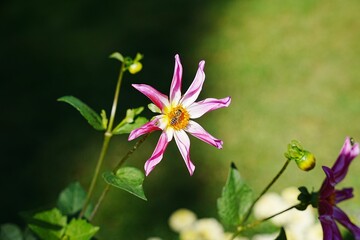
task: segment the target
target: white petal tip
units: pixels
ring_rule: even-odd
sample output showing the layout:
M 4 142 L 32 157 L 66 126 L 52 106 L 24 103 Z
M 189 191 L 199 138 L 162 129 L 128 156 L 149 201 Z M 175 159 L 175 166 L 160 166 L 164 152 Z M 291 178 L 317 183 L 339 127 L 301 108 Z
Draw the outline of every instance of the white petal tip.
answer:
M 202 71 L 203 70 L 205 65 L 205 61 L 203 60 L 199 62 L 199 67 Z

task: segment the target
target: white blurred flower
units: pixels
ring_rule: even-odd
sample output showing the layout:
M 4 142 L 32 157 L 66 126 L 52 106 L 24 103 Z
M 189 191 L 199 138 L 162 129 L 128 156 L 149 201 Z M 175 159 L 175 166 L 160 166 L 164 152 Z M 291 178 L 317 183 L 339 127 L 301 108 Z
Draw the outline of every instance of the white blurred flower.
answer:
M 252 240 L 273 240 L 277 237 L 278 233 L 274 233 L 272 234 L 258 234 L 252 237 Z
M 323 231 L 320 223 L 319 222 L 309 227 L 307 232 L 306 235 L 305 239 L 323 239 Z
M 180 232 L 190 227 L 195 222 L 197 218 L 195 214 L 191 211 L 187 209 L 179 209 L 173 213 L 170 217 L 169 220 L 169 224 L 170 228 L 176 232 Z
M 226 232 L 225 231 L 223 240 L 232 240 L 233 233 Z M 245 237 L 238 236 L 233 239 L 234 240 L 249 240 L 249 239 Z
M 219 240 L 223 239 L 224 235 L 223 227 L 222 226 L 216 219 L 212 218 L 205 218 L 197 220 L 194 224 L 193 224 L 191 228 L 185 229 L 184 231 L 180 232 L 180 240 Z
M 296 209 L 292 209 L 269 220 L 275 225 L 284 227 L 288 240 L 319 239 L 315 237 L 307 237 L 309 233 L 309 229 L 315 225 L 315 219 L 314 210 L 310 205 L 306 210 L 300 211 Z M 270 216 L 294 205 L 299 202 L 297 198 L 300 192 L 297 188 L 291 187 L 283 190 L 280 195 L 273 193 L 266 193 L 257 203 L 254 208 L 254 214 L 256 218 L 261 219 L 265 218 Z
M 199 240 L 199 235 L 197 231 L 193 229 L 187 229 L 180 232 L 180 240 Z
M 199 219 L 199 220 L 195 222 L 194 229 L 198 231 L 203 239 L 206 240 L 219 240 L 223 238 L 224 232 L 223 227 L 216 219 L 212 218 L 206 218 L 202 219 Z
M 287 208 L 288 206 L 284 200 L 281 196 L 275 193 L 267 193 L 261 197 L 259 201 L 255 204 L 254 209 L 254 214 L 257 219 L 263 219 L 275 214 Z M 286 214 L 282 214 L 280 215 L 275 217 L 270 220 L 275 224 L 275 225 L 280 226 L 284 225 L 289 220 L 289 216 Z

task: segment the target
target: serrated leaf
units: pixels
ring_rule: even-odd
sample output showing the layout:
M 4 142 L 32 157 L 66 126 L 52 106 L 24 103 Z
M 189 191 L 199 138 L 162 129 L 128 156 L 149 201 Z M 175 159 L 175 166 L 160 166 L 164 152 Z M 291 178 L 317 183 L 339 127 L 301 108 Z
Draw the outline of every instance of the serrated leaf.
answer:
M 72 215 L 76 213 L 81 210 L 85 201 L 86 197 L 86 192 L 80 184 L 79 182 L 73 182 L 60 193 L 58 198 L 57 205 L 57 206 L 61 212 L 65 215 Z
M 281 228 L 279 235 L 277 236 L 275 240 L 287 240 L 286 234 L 284 228 Z
M 239 173 L 234 164 L 232 164 L 228 177 L 226 184 L 223 188 L 221 197 L 217 200 L 218 213 L 222 222 L 225 227 L 232 229 L 241 224 L 245 216 L 251 205 L 253 195 L 252 190 L 241 178 Z
M 93 237 L 99 229 L 99 228 L 100 227 L 94 226 L 83 219 L 72 219 L 70 223 L 68 225 L 66 229 L 65 234 L 71 240 L 87 240 L 91 239 L 92 235 Z
M 62 215 L 60 211 L 56 207 L 51 210 L 42 212 L 35 214 L 33 218 L 36 220 L 40 220 L 40 221 L 48 223 L 51 225 L 62 227 L 58 230 L 56 230 L 37 225 L 29 224 L 29 228 L 35 233 L 42 239 L 51 240 L 60 240 L 65 231 L 65 227 L 67 222 L 67 217 Z
M 65 102 L 69 104 L 79 111 L 81 115 L 85 118 L 92 127 L 97 130 L 105 130 L 105 129 L 102 122 L 102 118 L 91 108 L 83 102 L 77 98 L 72 96 L 65 96 L 58 99 L 58 101 L 60 101 Z
M 113 186 L 124 190 L 144 200 L 147 200 L 144 193 L 142 185 L 145 177 L 142 171 L 138 170 L 137 168 L 131 167 L 124 167 L 119 169 L 116 173 L 116 175 L 112 172 L 105 172 L 103 175 L 104 180 L 109 184 Z
M 115 52 L 113 53 L 108 57 L 111 58 L 116 59 L 120 61 L 120 62 L 124 62 L 124 57 L 119 52 Z
M 115 128 L 113 134 L 117 135 L 120 134 L 127 134 L 131 132 L 131 131 L 140 127 L 149 121 L 148 120 L 148 119 L 144 117 L 137 117 L 133 123 L 127 123 L 123 125 L 115 130 Z
M 11 224 L 7 223 L 9 224 L 2 224 L 0 227 L 0 239 L 3 240 L 23 240 L 22 233 L 21 229 L 16 225 L 15 224 Z

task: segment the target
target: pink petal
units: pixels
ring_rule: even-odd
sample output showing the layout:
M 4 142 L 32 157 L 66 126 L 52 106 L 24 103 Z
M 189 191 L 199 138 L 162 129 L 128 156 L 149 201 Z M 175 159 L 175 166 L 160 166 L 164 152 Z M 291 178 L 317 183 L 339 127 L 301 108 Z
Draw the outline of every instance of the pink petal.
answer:
M 337 207 L 334 207 L 334 210 L 333 217 L 345 227 L 352 233 L 356 240 L 359 240 L 360 238 L 360 228 L 353 223 L 346 214 L 342 210 Z
M 173 77 L 170 89 L 170 102 L 175 104 L 179 104 L 178 103 L 181 97 L 181 93 L 182 75 L 182 67 L 179 56 L 177 53 L 175 56 L 175 66 L 174 70 Z
M 353 146 L 349 137 L 347 137 L 341 150 L 339 156 L 331 169 L 333 170 L 336 183 L 338 183 L 344 179 L 348 171 L 349 167 L 349 166 L 352 161 L 359 153 L 359 146 L 357 142 Z
M 128 141 L 130 141 L 144 134 L 152 132 L 156 130 L 161 130 L 158 126 L 158 119 L 156 118 L 141 126 L 141 127 L 136 129 L 132 131 L 131 132 L 128 138 Z
M 202 89 L 203 84 L 205 79 L 205 74 L 203 68 L 204 70 L 205 61 L 201 61 L 199 64 L 199 66 L 195 77 L 192 83 L 189 88 L 184 95 L 181 101 L 181 102 L 184 107 L 186 107 L 195 102 L 199 95 Z
M 188 132 L 195 137 L 205 142 L 218 148 L 219 149 L 221 149 L 223 144 L 223 141 L 220 140 L 215 138 L 211 135 L 205 130 L 197 123 L 193 121 L 190 120 L 186 130 Z
M 193 164 L 190 159 L 190 152 L 189 154 L 190 148 L 190 142 L 189 138 L 185 132 L 186 131 L 181 130 L 179 131 L 175 131 L 174 133 L 174 137 L 179 150 L 184 160 L 190 174 L 192 176 L 195 169 L 195 167 Z
M 169 104 L 169 102 L 168 97 L 152 87 L 148 85 L 144 84 L 132 84 L 132 86 L 149 98 L 158 108 L 162 110 L 164 106 L 168 106 Z
M 190 118 L 195 119 L 200 117 L 206 113 L 220 108 L 228 107 L 231 102 L 231 97 L 227 97 L 222 99 L 208 98 L 204 100 L 191 104 L 187 109 L 190 115 Z
M 146 162 L 144 168 L 145 168 L 146 176 L 150 175 L 149 174 L 162 159 L 163 157 L 164 152 L 168 144 L 168 142 L 165 131 L 160 136 L 159 140 L 155 149 L 152 155 Z

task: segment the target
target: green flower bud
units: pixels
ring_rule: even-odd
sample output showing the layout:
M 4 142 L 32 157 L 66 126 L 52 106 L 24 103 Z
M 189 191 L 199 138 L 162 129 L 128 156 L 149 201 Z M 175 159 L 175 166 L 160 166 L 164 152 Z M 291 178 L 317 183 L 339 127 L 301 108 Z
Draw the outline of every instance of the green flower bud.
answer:
M 142 68 L 142 64 L 139 62 L 134 62 L 134 63 L 130 65 L 128 69 L 131 74 L 135 74 L 139 72 L 139 70 L 140 72 Z
M 294 160 L 299 168 L 304 171 L 308 171 L 314 168 L 316 163 L 315 155 L 308 151 L 303 149 L 299 142 L 295 140 L 292 140 L 290 144 L 288 146 L 288 150 L 285 154 L 285 157 L 289 159 L 290 160 Z

